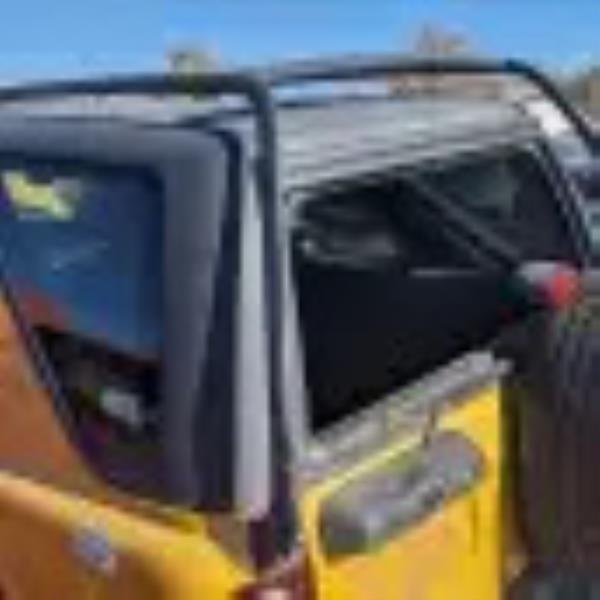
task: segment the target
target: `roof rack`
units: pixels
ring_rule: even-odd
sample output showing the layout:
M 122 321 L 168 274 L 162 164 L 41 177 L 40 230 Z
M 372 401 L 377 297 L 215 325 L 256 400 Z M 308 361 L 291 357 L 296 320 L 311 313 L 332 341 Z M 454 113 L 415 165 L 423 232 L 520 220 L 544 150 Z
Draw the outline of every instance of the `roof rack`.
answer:
M 388 76 L 435 75 L 508 75 L 527 81 L 553 102 L 570 123 L 591 152 L 596 148 L 593 132 L 585 119 L 548 77 L 532 66 L 519 60 L 495 60 L 440 58 L 428 59 L 382 55 L 351 55 L 339 58 L 296 61 L 270 67 L 198 74 L 144 74 L 128 76 L 111 76 L 100 78 L 50 81 L 0 88 L 0 104 L 65 96 L 163 95 L 194 95 L 217 96 L 232 95 L 241 97 L 247 101 L 256 118 L 257 146 L 261 160 L 263 184 L 269 188 L 274 187 L 277 175 L 275 104 L 271 90 L 278 87 L 326 82 L 338 82 L 381 78 Z
M 291 62 L 255 71 L 272 87 L 303 84 L 327 81 L 332 82 L 379 78 L 387 76 L 432 75 L 507 75 L 529 83 L 551 101 L 568 120 L 590 150 L 596 150 L 593 134 L 586 120 L 551 79 L 538 69 L 526 62 L 514 59 L 496 60 L 461 58 L 434 58 L 402 57 L 390 55 L 360 55 L 328 60 L 311 60 Z
M 144 74 L 128 76 L 110 76 L 102 78 L 51 81 L 0 88 L 0 104 L 64 96 L 167 95 L 197 95 L 216 96 L 231 95 L 243 97 L 248 103 L 255 116 L 258 155 L 260 159 L 263 191 L 267 204 L 276 204 L 274 196 L 277 192 L 277 167 L 275 102 L 271 90 L 278 87 L 325 82 L 338 82 L 381 78 L 386 76 L 433 75 L 507 75 L 527 81 L 553 102 L 571 124 L 591 152 L 596 148 L 592 131 L 585 119 L 548 77 L 529 64 L 518 60 L 494 60 L 441 58 L 427 59 L 382 55 L 352 55 L 340 58 L 309 60 L 284 63 L 272 67 L 198 74 Z

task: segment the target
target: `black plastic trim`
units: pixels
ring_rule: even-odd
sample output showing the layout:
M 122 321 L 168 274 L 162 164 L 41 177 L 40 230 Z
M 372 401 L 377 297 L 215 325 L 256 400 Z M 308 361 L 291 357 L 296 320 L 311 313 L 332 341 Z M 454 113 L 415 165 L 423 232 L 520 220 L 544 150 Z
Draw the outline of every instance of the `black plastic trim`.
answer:
M 181 297 L 187 286 L 196 286 L 194 311 L 202 310 L 203 327 L 208 327 L 214 277 L 210 273 L 217 268 L 213 255 L 218 252 L 216 242 L 209 248 L 210 231 L 216 238 L 218 215 L 211 217 L 211 207 L 225 203 L 207 197 L 224 192 L 226 184 L 216 182 L 210 190 L 205 177 L 199 178 L 199 164 L 205 159 L 226 161 L 221 142 L 212 136 L 199 136 L 196 132 L 123 127 L 117 124 L 96 124 L 38 123 L 35 128 L 23 122 L 0 123 L 0 161 L 8 165 L 25 165 L 41 161 L 62 164 L 67 168 L 118 168 L 140 170 L 158 178 L 165 193 L 165 249 L 163 257 L 167 275 L 176 296 Z M 165 297 L 166 340 L 160 358 L 164 365 L 164 399 L 177 398 L 177 403 L 173 402 L 161 421 L 165 451 L 164 464 L 158 485 L 148 490 L 127 490 L 159 497 L 165 501 L 195 505 L 216 502 L 214 492 L 206 482 L 199 481 L 197 467 L 202 460 L 214 466 L 217 460 L 226 460 L 226 452 L 200 456 L 191 447 L 181 447 L 191 435 L 183 435 L 182 428 L 190 428 L 194 422 L 189 416 L 196 403 L 197 386 L 190 382 L 190 377 L 199 377 L 203 361 L 189 366 L 192 375 L 181 375 L 182 356 L 192 354 L 184 341 L 190 337 L 190 328 L 173 324 L 173 316 L 182 312 Z M 22 312 L 2 272 L 0 263 L 0 284 L 40 380 L 50 397 L 69 437 L 77 444 L 70 413 L 58 381 L 40 344 Z M 206 258 L 204 262 L 198 257 L 189 261 L 189 249 L 194 240 L 203 240 Z M 199 345 L 205 347 L 208 334 L 198 330 Z M 102 472 L 114 485 L 121 488 L 121 482 Z M 215 170 L 215 177 L 220 173 L 225 174 L 224 168 Z M 192 277 L 200 268 L 203 274 Z M 185 231 L 178 225 L 186 222 Z M 180 460 L 182 452 L 187 460 Z M 198 294 L 205 298 L 201 303 Z M 184 383 L 191 384 L 183 390 Z

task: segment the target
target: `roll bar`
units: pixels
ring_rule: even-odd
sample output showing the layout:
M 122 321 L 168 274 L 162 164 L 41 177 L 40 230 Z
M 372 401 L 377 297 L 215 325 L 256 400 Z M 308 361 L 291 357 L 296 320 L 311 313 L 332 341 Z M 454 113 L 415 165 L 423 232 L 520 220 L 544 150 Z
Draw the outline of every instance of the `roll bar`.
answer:
M 525 81 L 532 85 L 555 105 L 570 123 L 592 152 L 596 147 L 593 133 L 585 119 L 550 78 L 541 71 L 524 61 L 511 59 L 495 60 L 460 58 L 414 58 L 383 55 L 381 56 L 352 56 L 335 60 L 301 61 L 265 69 L 259 72 L 271 87 L 328 81 L 336 82 L 363 79 L 370 79 L 387 76 L 432 75 L 508 75 Z
M 533 66 L 521 60 L 497 60 L 462 58 L 415 58 L 390 55 L 352 55 L 344 57 L 289 62 L 270 67 L 197 74 L 143 74 L 128 76 L 110 76 L 101 78 L 51 81 L 5 87 L 0 87 L 0 105 L 15 102 L 65 96 L 166 95 L 199 95 L 212 96 L 235 95 L 246 99 L 256 118 L 258 148 L 270 175 L 276 162 L 274 137 L 276 132 L 274 113 L 276 106 L 272 90 L 280 87 L 325 82 L 339 82 L 382 78 L 388 76 L 433 75 L 506 75 L 515 77 L 531 84 L 554 104 L 571 124 L 591 152 L 596 150 L 593 131 L 586 120 L 550 78 Z

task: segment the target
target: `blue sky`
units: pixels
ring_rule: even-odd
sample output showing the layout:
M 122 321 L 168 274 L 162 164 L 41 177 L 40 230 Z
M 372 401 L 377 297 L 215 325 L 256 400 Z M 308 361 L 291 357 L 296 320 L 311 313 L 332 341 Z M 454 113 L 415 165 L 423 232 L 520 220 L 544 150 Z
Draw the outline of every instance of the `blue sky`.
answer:
M 471 37 L 476 47 L 485 53 L 528 57 L 545 66 L 572 68 L 600 58 L 600 3 L 596 0 L 3 0 L 0 24 L 0 80 L 87 72 L 162 68 L 166 50 L 184 44 L 204 45 L 217 52 L 230 64 L 253 63 L 325 52 L 384 51 L 406 48 L 422 23 L 435 22 Z

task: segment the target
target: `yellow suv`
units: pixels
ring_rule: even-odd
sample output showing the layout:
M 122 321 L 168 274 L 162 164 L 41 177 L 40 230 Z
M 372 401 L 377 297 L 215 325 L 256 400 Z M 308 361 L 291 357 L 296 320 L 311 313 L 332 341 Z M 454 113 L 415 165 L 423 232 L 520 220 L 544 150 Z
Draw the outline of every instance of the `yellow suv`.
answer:
M 529 561 L 514 505 L 515 478 L 506 395 L 516 343 L 550 313 L 571 303 L 579 290 L 575 267 L 585 263 L 583 217 L 574 214 L 535 237 L 527 227 L 548 215 L 561 173 L 533 120 L 510 104 L 485 100 L 372 92 L 275 94 L 276 89 L 315 82 L 412 75 L 515 73 L 554 93 L 544 77 L 524 65 L 508 63 L 357 60 L 297 65 L 282 69 L 177 76 L 159 75 L 41 84 L 0 91 L 0 262 L 4 299 L 0 313 L 0 591 L 6 599 L 139 599 L 372 600 L 499 600 Z

